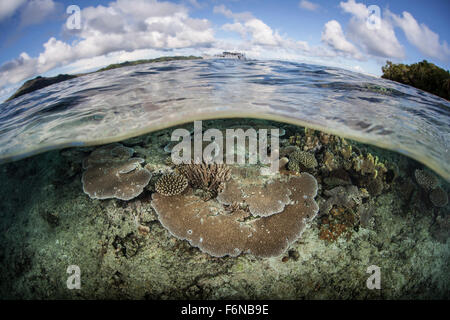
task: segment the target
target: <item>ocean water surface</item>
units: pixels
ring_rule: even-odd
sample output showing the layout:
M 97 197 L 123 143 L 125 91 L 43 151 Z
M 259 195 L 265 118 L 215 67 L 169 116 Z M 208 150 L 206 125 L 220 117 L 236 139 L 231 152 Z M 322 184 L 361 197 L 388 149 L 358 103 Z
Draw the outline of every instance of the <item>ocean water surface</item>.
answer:
M 48 150 L 72 146 L 88 146 L 117 141 L 193 120 L 233 117 L 263 118 L 305 126 L 381 147 L 406 155 L 424 164 L 446 179 L 450 180 L 450 102 L 417 89 L 390 81 L 335 68 L 281 61 L 243 61 L 218 59 L 208 60 L 176 61 L 132 66 L 87 75 L 50 86 L 0 105 L 0 162 L 11 161 Z

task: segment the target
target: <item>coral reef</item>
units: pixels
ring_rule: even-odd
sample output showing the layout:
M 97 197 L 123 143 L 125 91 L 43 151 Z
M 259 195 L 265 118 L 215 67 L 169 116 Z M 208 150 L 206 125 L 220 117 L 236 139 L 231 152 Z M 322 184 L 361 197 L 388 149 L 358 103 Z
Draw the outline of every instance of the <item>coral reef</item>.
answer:
M 218 192 L 222 190 L 225 182 L 231 178 L 231 169 L 225 164 L 218 164 L 214 163 L 210 164 L 203 163 L 199 164 L 185 164 L 179 165 L 176 169 L 179 173 L 186 177 L 190 185 L 195 188 L 201 189 L 206 192 L 205 200 L 216 197 Z
M 230 205 L 234 203 L 242 205 L 245 203 L 244 207 L 248 207 L 249 212 L 254 216 L 266 217 L 283 211 L 286 205 L 291 201 L 289 196 L 291 195 L 290 189 L 286 187 L 285 182 L 279 181 L 280 180 L 268 182 L 264 185 L 249 185 L 245 186 L 233 180 L 226 184 L 224 189 L 218 194 L 217 199 L 221 204 Z
M 380 173 L 384 173 L 388 171 L 387 170 L 384 164 L 379 161 L 378 157 L 374 157 L 370 152 L 365 158 L 363 155 L 353 158 L 353 165 L 354 170 L 364 176 L 368 175 L 374 179 L 376 179 Z
M 188 181 L 183 175 L 175 173 L 166 174 L 159 178 L 155 185 L 155 191 L 165 196 L 171 196 L 176 195 L 182 193 L 186 189 L 188 185 Z
M 346 186 L 339 186 L 334 188 L 330 190 L 325 190 L 323 194 L 329 197 L 320 207 L 321 214 L 328 214 L 333 207 L 333 206 L 344 207 L 342 208 L 352 209 L 361 204 L 363 199 L 368 197 L 368 193 L 364 189 L 360 190 L 354 185 L 350 185 Z
M 444 191 L 441 187 L 437 187 L 431 191 L 429 195 L 430 200 L 433 204 L 434 206 L 439 207 L 445 207 L 448 203 L 448 195 L 446 191 Z
M 83 162 L 84 171 L 81 179 L 83 186 L 83 191 L 93 199 L 102 199 L 115 198 L 123 200 L 130 200 L 141 194 L 144 188 L 149 182 L 152 176 L 150 172 L 140 165 L 145 161 L 140 158 L 130 158 L 134 152 L 133 149 L 125 147 L 119 144 L 114 144 L 95 149 Z
M 436 176 L 427 171 L 420 169 L 416 169 L 414 173 L 417 182 L 420 186 L 426 190 L 431 190 L 437 187 L 438 183 L 438 180 Z
M 354 212 L 350 209 L 346 209 L 342 207 L 333 207 L 330 212 L 330 215 L 321 218 L 321 226 L 319 232 L 319 237 L 321 240 L 325 240 L 329 242 L 337 241 L 340 237 L 344 236 L 347 241 L 350 240 L 357 222 Z
M 317 190 L 317 183 L 314 177 L 304 172 L 300 177 L 293 177 L 281 183 L 280 187 L 288 188 L 291 195 L 291 203 L 280 213 L 254 219 L 248 219 L 249 213 L 243 210 L 238 209 L 228 213 L 221 203 L 214 200 L 204 201 L 193 193 L 191 189 L 184 195 L 178 195 L 168 198 L 155 193 L 152 197 L 152 205 L 164 227 L 168 229 L 176 238 L 188 240 L 192 245 L 213 256 L 219 257 L 227 255 L 236 256 L 243 252 L 247 252 L 259 257 L 265 257 L 278 256 L 284 252 L 289 245 L 299 237 L 309 222 L 314 218 L 318 211 L 318 207 L 314 200 Z
M 382 180 L 379 178 L 375 179 L 374 179 L 367 184 L 367 189 L 371 196 L 377 196 L 381 194 L 383 190 L 384 186 Z
M 289 156 L 289 161 L 288 166 L 289 170 L 297 172 L 303 171 L 303 169 L 314 169 L 318 164 L 314 154 L 304 151 L 293 151 Z
M 422 165 L 400 155 L 353 141 L 322 133 L 316 134 L 322 147 L 314 152 L 318 165 L 313 172 L 318 184 L 311 185 L 318 190 L 316 200 L 323 211 L 317 219 L 314 213 L 307 217 L 298 204 L 311 204 L 313 199 L 300 190 L 305 186 L 296 179 L 306 175 L 283 170 L 278 174 L 266 177 L 260 175 L 260 165 L 230 166 L 232 178 L 223 184 L 223 192 L 205 202 L 201 190 L 187 187 L 183 193 L 169 197 L 155 192 L 156 181 L 164 174 L 178 170 L 173 163 L 167 162 L 163 148 L 170 140 L 171 128 L 122 142 L 130 149 L 115 144 L 101 148 L 87 147 L 53 151 L 0 166 L 0 193 L 1 239 L 0 254 L 3 269 L 0 275 L 0 296 L 5 299 L 313 299 L 448 299 L 450 279 L 449 252 L 450 206 L 436 207 L 432 205 L 431 193 L 440 192 L 423 188 L 416 184 L 414 170 Z M 133 157 L 145 159 L 145 166 L 154 176 L 139 197 L 126 201 L 93 201 L 81 191 L 81 161 L 92 152 L 91 160 L 84 160 L 86 167 L 115 162 L 114 166 Z M 284 195 L 263 191 L 275 182 L 283 191 L 289 190 L 289 201 L 281 212 L 265 217 L 253 215 L 250 209 L 251 195 L 246 188 L 252 187 L 270 195 L 269 207 Z M 376 175 L 355 170 L 353 159 L 360 157 L 366 159 L 369 153 L 386 164 L 387 172 L 378 171 Z M 306 135 L 301 127 L 285 125 L 288 137 L 300 132 L 298 145 L 289 145 L 289 139 L 280 139 L 280 152 L 286 156 L 305 147 Z M 78 265 L 82 273 L 82 290 L 67 290 L 65 268 L 72 264 Z M 378 265 L 382 271 L 382 290 L 367 290 L 366 281 L 369 276 L 365 271 L 369 265 Z M 234 256 L 242 249 L 238 257 L 216 258 L 176 238 L 198 241 L 201 234 L 206 247 L 218 254 L 230 252 Z M 236 125 L 237 119 L 208 121 L 210 127 L 221 128 Z M 448 192 L 449 184 L 441 179 L 438 186 Z M 356 199 L 345 200 L 348 192 L 354 192 Z M 328 202 L 332 206 L 327 213 L 323 203 Z M 384 184 L 379 195 L 377 183 Z M 332 171 L 323 164 L 327 159 Z M 134 168 L 130 163 L 123 171 Z M 159 219 L 173 228 L 164 227 Z M 207 228 L 201 227 L 201 217 Z M 236 240 L 241 247 L 235 250 Z M 139 159 L 135 165 L 143 166 Z M 177 231 L 179 236 L 170 236 Z
M 98 148 L 91 152 L 89 156 L 84 159 L 82 163 L 84 169 L 85 169 L 94 164 L 99 164 L 107 162 L 116 161 L 121 161 L 129 159 L 134 153 L 134 149 L 126 147 L 119 143 L 114 143 L 108 145 L 102 146 Z

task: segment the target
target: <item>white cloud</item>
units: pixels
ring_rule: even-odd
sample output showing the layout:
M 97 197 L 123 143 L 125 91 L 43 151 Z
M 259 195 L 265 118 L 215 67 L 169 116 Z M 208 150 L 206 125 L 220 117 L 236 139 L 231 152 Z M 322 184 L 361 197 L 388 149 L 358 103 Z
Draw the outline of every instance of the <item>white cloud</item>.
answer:
M 368 28 L 366 22 L 369 15 L 369 10 L 364 4 L 355 2 L 355 0 L 349 0 L 346 2 L 340 2 L 340 7 L 346 12 L 352 14 L 347 29 L 348 38 L 353 41 L 353 43 L 359 46 L 368 54 L 376 57 L 385 58 L 404 58 L 405 55 L 403 46 L 399 42 L 395 34 L 392 24 L 386 19 L 381 18 L 380 28 Z
M 74 34 L 79 38 L 76 42 L 68 43 L 51 37 L 44 45 L 44 51 L 36 58 L 31 58 L 23 54 L 18 58 L 0 66 L 0 87 L 12 83 L 17 82 L 60 66 L 69 64 L 82 59 L 87 59 L 118 51 L 133 51 L 143 49 L 160 49 L 164 50 L 203 47 L 210 47 L 214 41 L 213 31 L 208 20 L 204 19 L 194 19 L 188 16 L 188 10 L 185 6 L 168 2 L 159 2 L 155 0 L 118 0 L 106 6 L 88 7 L 81 11 L 82 21 L 82 28 Z M 69 29 L 64 31 L 69 33 Z
M 236 32 L 240 34 L 243 39 L 250 42 L 253 46 L 269 46 L 273 47 L 278 46 L 283 48 L 288 47 L 303 49 L 305 48 L 305 46 L 290 39 L 283 37 L 275 30 L 275 31 L 261 20 L 256 18 L 249 12 L 234 13 L 223 5 L 213 7 L 213 12 L 224 15 L 225 17 L 234 19 L 234 23 L 227 23 L 222 26 L 223 30 Z
M 238 21 L 246 21 L 252 19 L 254 19 L 253 15 L 249 12 L 234 13 L 225 6 L 226 5 L 220 4 L 222 5 L 214 6 L 213 11 L 213 13 L 220 14 L 221 14 L 228 18 L 233 18 Z
M 305 0 L 301 0 L 299 3 L 299 7 L 303 9 L 304 9 L 311 11 L 316 11 L 319 7 L 319 5 L 315 3 Z
M 325 24 L 321 39 L 322 41 L 335 50 L 346 55 L 348 55 L 357 59 L 361 59 L 362 57 L 358 49 L 350 42 L 346 38 L 343 32 L 340 24 L 335 20 L 331 20 Z
M 12 60 L 7 62 L 0 66 L 0 86 L 4 86 L 6 84 L 13 84 L 19 82 L 36 74 L 37 70 L 36 69 L 36 59 L 31 58 L 25 53 L 21 53 L 18 58 Z
M 427 56 L 438 59 L 442 61 L 448 61 L 450 56 L 450 50 L 446 41 L 440 42 L 439 35 L 431 30 L 424 24 L 419 24 L 416 20 L 410 13 L 405 11 L 399 16 L 389 12 L 388 13 L 396 25 L 400 27 L 404 32 L 409 42 L 418 48 L 421 53 Z
M 52 0 L 31 0 L 21 9 L 20 16 L 20 21 L 21 26 L 26 26 L 30 25 L 37 24 L 49 18 L 57 12 L 57 10 L 62 8 L 62 6 L 56 3 Z
M 0 21 L 9 17 L 13 15 L 26 1 L 27 0 L 3 0 L 1 1 L 0 2 Z
M 367 18 L 369 14 L 368 8 L 363 4 L 361 3 L 357 3 L 353 0 L 349 0 L 346 2 L 340 2 L 340 6 L 345 12 L 350 13 L 359 19 L 363 20 Z

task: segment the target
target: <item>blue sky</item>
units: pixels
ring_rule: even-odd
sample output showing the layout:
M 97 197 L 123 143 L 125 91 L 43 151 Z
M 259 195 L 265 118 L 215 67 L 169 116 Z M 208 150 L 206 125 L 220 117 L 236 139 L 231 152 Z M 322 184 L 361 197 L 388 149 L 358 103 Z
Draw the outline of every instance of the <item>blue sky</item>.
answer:
M 1 0 L 0 8 L 0 102 L 8 97 L 25 81 L 38 75 L 52 76 L 61 73 L 76 73 L 94 70 L 111 63 L 167 55 L 190 54 L 202 55 L 234 50 L 244 52 L 251 58 L 264 59 L 281 59 L 335 66 L 379 76 L 381 72 L 381 67 L 388 59 L 395 62 L 412 63 L 426 59 L 448 70 L 450 65 L 450 29 L 448 19 L 450 1 L 429 0 L 425 1 L 387 0 L 378 1 L 286 0 L 282 1 L 256 0 L 192 0 L 170 1 L 142 0 L 89 1 L 27 0 Z M 66 25 L 69 15 L 65 11 L 69 5 L 77 5 L 80 9 L 80 27 L 70 31 Z M 379 23 L 370 25 L 367 21 L 375 18 L 369 9 L 371 5 L 380 8 Z

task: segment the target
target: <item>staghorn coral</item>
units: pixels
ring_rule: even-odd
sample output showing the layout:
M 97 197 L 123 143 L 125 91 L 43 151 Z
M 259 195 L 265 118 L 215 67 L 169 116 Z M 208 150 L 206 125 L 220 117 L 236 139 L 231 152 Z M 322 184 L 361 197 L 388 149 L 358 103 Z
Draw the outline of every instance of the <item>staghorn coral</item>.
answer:
M 430 200 L 433 204 L 434 206 L 439 207 L 443 207 L 447 205 L 448 203 L 448 197 L 447 192 L 440 187 L 437 187 L 431 191 L 429 195 Z
M 177 166 L 177 171 L 181 174 L 186 177 L 190 185 L 195 188 L 201 189 L 207 192 L 211 198 L 216 197 L 218 192 L 222 190 L 225 182 L 231 178 L 231 169 L 225 164 L 218 164 L 214 163 L 210 164 L 202 163 L 200 164 L 185 164 Z
M 140 165 L 145 161 L 140 158 L 130 158 L 134 152 L 133 149 L 125 147 L 119 144 L 111 144 L 93 151 L 90 156 L 83 161 L 83 165 L 86 170 L 82 174 L 83 191 L 93 199 L 102 199 L 115 198 L 123 200 L 130 200 L 141 194 L 144 188 L 149 182 L 151 177 L 151 173 Z
M 291 201 L 282 212 L 268 217 L 261 217 L 253 219 L 248 219 L 249 213 L 237 208 L 230 213 L 225 209 L 224 205 L 215 200 L 204 201 L 199 197 L 190 188 L 186 194 L 178 195 L 168 198 L 156 193 L 152 195 L 152 205 L 156 212 L 162 225 L 172 233 L 176 238 L 188 240 L 192 245 L 213 256 L 220 257 L 227 255 L 236 256 L 244 252 L 260 257 L 280 256 L 301 234 L 309 222 L 314 218 L 318 211 L 318 207 L 314 199 L 317 192 L 317 183 L 314 177 L 304 172 L 301 176 L 292 177 L 286 181 L 282 182 L 284 188 L 288 188 L 291 193 Z
M 155 185 L 155 191 L 165 196 L 171 196 L 176 195 L 182 193 L 186 189 L 188 185 L 188 181 L 183 175 L 175 173 L 165 174 L 159 178 Z
M 436 176 L 432 174 L 427 171 L 419 169 L 416 169 L 414 174 L 417 182 L 421 187 L 427 190 L 431 190 L 437 187 L 438 183 L 438 180 Z
M 300 172 L 303 168 L 307 169 L 311 169 L 316 168 L 318 164 L 314 154 L 304 151 L 294 151 L 294 152 L 290 154 L 289 159 L 288 167 L 290 171 Z

